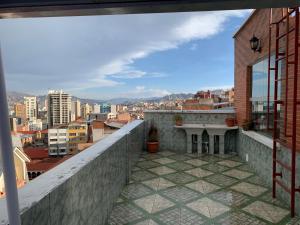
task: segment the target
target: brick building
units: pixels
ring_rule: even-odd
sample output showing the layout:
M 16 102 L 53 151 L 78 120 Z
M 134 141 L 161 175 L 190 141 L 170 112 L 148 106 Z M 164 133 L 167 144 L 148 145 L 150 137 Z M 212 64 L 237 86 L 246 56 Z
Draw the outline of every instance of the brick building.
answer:
M 263 9 L 255 10 L 247 20 L 234 35 L 235 51 L 235 104 L 237 115 L 237 119 L 240 126 L 247 120 L 252 122 L 253 129 L 272 136 L 273 125 L 274 99 L 274 89 L 275 83 L 274 78 L 275 72 L 269 69 L 269 57 L 270 59 L 270 68 L 274 67 L 275 63 L 276 39 L 276 30 L 274 25 L 272 25 L 271 34 L 269 31 L 271 17 L 272 22 L 279 22 L 283 16 L 287 14 L 287 9 Z M 295 56 L 291 54 L 295 51 L 295 35 L 293 31 L 295 27 L 295 16 L 292 14 L 289 18 L 289 27 L 290 31 L 287 42 L 286 36 L 279 40 L 279 56 L 284 58 L 278 62 L 278 99 L 285 101 L 285 97 L 287 92 L 287 104 L 277 104 L 277 110 L 279 116 L 277 129 L 280 136 L 289 146 L 291 143 L 291 138 L 285 136 L 291 136 L 292 130 L 292 107 L 293 89 L 294 83 L 293 79 L 294 69 L 293 64 L 288 64 L 288 85 L 286 85 L 286 63 L 285 56 L 286 48 L 288 42 L 288 62 L 295 62 Z M 249 40 L 254 36 L 260 40 L 260 47 L 259 51 L 252 51 Z M 279 26 L 279 37 L 287 30 L 286 19 Z M 298 132 L 296 140 L 300 140 L 300 133 Z M 284 124 L 286 124 L 286 131 L 284 136 Z M 268 87 L 268 77 L 270 80 L 270 84 Z M 300 146 L 300 142 L 298 141 L 297 146 Z M 300 72 L 298 66 L 298 77 Z M 300 114 L 297 113 L 297 120 Z M 298 90 L 298 100 L 300 95 Z M 271 36 L 271 42 L 268 41 Z M 300 64 L 300 56 L 298 62 Z M 298 86 L 300 82 L 298 78 Z

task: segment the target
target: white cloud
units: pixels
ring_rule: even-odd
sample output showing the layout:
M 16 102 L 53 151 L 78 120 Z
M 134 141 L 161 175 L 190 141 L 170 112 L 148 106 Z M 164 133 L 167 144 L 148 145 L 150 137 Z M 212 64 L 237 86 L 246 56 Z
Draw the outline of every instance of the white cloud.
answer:
M 157 89 L 147 88 L 144 86 L 136 86 L 135 90 L 128 92 L 122 94 L 122 96 L 124 96 L 130 98 L 141 98 L 158 97 L 162 97 L 170 94 L 172 93 L 166 90 L 161 89 Z
M 73 90 L 74 94 L 90 88 L 105 87 L 117 87 L 125 83 L 115 79 L 136 79 L 144 77 L 158 77 L 167 76 L 161 71 L 144 71 L 133 67 L 133 63 L 137 60 L 148 56 L 156 52 L 172 49 L 190 41 L 208 38 L 222 31 L 226 21 L 233 17 L 242 17 L 249 11 L 217 11 L 213 12 L 131 15 L 55 18 L 4 20 L 0 20 L 0 39 L 2 43 L 3 56 L 7 75 L 8 88 L 32 93 L 36 90 L 46 90 L 52 88 Z M 167 91 L 152 89 L 144 89 L 150 94 L 158 95 Z M 25 79 L 19 74 L 27 74 Z M 37 78 L 34 74 L 40 74 Z M 15 82 L 18 80 L 23 82 Z
M 226 90 L 230 89 L 234 87 L 234 85 L 222 85 L 218 86 L 212 86 L 200 87 L 199 90 L 216 90 L 221 89 Z

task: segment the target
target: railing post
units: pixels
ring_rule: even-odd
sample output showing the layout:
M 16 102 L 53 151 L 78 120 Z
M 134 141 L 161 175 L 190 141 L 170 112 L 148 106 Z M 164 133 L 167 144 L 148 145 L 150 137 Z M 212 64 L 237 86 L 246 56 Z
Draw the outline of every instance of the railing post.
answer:
M 11 225 L 21 225 L 19 211 L 19 206 L 17 188 L 16 179 L 16 175 L 14 163 L 12 142 L 10 130 L 7 99 L 6 95 L 6 91 L 4 75 L 1 53 L 1 48 L 0 51 L 0 155 L 2 160 L 2 164 L 4 176 L 5 189 L 7 206 L 8 215 L 9 223 Z

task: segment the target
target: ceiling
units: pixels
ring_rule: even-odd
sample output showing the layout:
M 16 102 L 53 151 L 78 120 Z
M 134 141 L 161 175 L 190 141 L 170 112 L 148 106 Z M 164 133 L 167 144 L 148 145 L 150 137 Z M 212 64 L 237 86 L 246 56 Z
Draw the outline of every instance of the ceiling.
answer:
M 0 0 L 0 18 L 11 18 L 34 17 L 68 16 L 99 15 L 127 14 L 150 13 L 175 12 L 204 11 L 217 10 L 264 8 L 289 7 L 300 5 L 300 0 L 231 0 L 42 0 Z

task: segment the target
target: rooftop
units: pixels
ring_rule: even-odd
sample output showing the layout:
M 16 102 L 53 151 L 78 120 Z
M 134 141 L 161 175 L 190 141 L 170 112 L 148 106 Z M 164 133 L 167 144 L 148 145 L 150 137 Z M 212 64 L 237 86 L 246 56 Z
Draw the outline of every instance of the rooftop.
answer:
M 226 224 L 230 225 L 253 224 L 261 225 L 266 224 L 286 224 L 290 223 L 289 209 L 288 205 L 279 200 L 273 200 L 271 188 L 257 175 L 251 167 L 237 156 L 233 155 L 209 155 L 187 154 L 177 154 L 171 151 L 164 151 L 157 154 L 143 153 L 133 170 L 129 184 L 124 187 L 119 197 L 116 201 L 109 220 L 109 225 L 136 224 L 134 225 L 148 224 L 159 225 L 172 224 L 176 225 L 185 224 Z

